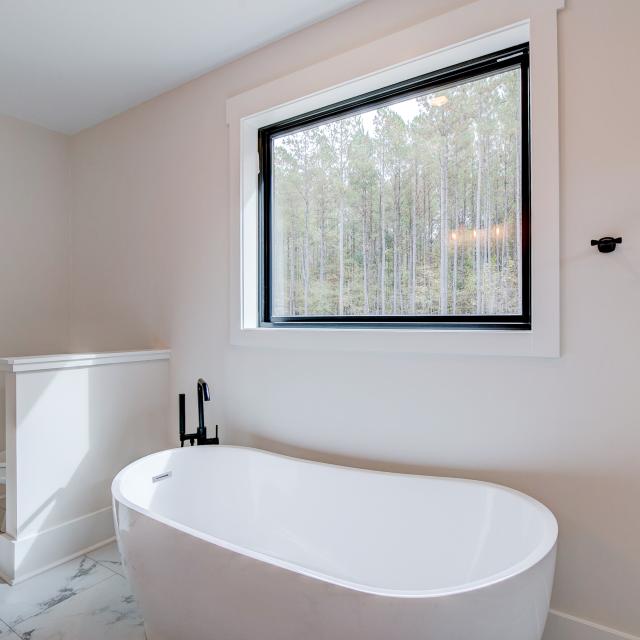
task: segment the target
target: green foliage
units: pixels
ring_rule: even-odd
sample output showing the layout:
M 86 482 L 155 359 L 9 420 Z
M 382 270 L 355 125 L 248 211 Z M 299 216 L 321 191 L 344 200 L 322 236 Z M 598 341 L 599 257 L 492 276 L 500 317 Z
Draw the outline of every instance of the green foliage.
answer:
M 274 145 L 274 211 L 273 283 L 275 315 L 352 315 L 517 314 L 521 312 L 520 109 L 520 71 L 512 70 L 457 85 L 441 91 L 278 137 Z

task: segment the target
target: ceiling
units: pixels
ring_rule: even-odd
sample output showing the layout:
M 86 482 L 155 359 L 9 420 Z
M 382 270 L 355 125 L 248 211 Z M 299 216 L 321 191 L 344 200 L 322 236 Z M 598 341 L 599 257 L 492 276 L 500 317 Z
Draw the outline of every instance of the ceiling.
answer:
M 72 133 L 91 126 L 281 37 L 357 4 L 363 0 L 0 0 L 0 113 L 32 122 L 63 133 Z

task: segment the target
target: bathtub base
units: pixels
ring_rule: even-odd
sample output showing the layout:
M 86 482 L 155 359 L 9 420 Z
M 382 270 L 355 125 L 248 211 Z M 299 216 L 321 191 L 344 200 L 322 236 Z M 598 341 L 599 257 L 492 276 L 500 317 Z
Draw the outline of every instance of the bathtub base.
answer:
M 543 559 L 521 574 L 484 588 L 448 596 L 405 598 L 380 596 L 354 590 L 323 581 L 236 553 L 166 525 L 117 503 L 116 507 L 120 544 L 129 578 L 142 611 L 148 640 L 324 640 L 491 640 L 541 640 L 548 611 L 555 560 L 555 546 Z

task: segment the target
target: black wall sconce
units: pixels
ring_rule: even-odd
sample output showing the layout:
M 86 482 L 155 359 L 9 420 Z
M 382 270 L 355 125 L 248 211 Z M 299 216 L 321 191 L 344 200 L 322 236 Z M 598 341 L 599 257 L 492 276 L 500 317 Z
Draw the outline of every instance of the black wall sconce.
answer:
M 615 250 L 617 245 L 622 243 L 622 237 L 603 237 L 597 240 L 591 240 L 591 246 L 597 246 L 599 252 L 604 253 L 609 253 Z

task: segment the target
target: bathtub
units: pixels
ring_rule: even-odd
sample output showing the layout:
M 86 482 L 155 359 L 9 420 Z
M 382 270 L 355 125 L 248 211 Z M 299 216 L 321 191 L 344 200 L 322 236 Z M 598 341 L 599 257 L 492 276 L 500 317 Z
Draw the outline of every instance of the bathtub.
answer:
M 555 563 L 557 524 L 553 515 L 544 505 L 513 489 L 477 481 L 380 472 L 316 463 L 243 447 L 207 446 L 165 451 L 142 458 L 122 470 L 114 480 L 112 490 L 117 535 L 126 570 L 143 615 L 148 640 L 541 640 L 548 611 Z

